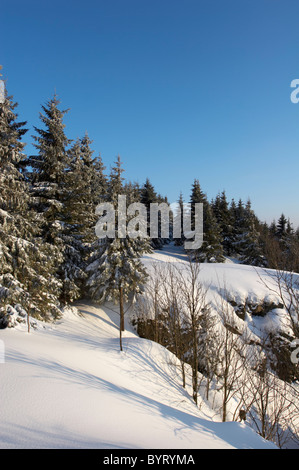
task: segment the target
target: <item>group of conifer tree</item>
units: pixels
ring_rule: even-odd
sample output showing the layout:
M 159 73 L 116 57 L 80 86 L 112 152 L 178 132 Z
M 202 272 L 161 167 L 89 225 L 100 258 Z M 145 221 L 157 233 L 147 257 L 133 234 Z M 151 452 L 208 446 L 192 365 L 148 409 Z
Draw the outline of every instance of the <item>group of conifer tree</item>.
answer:
M 196 254 L 196 258 L 201 262 L 223 262 L 226 257 L 237 258 L 240 263 L 275 269 L 283 269 L 299 272 L 299 229 L 295 230 L 288 218 L 282 213 L 278 220 L 274 221 L 269 225 L 265 222 L 260 221 L 252 208 L 250 200 L 245 203 L 240 199 L 237 203 L 234 199 L 228 201 L 225 191 L 218 193 L 216 197 L 210 201 L 202 190 L 199 182 L 196 178 L 193 183 L 190 204 L 203 203 L 203 231 L 204 235 L 203 244 Z M 183 205 L 182 195 L 178 204 Z M 182 239 L 177 242 L 182 244 Z
M 123 237 L 100 240 L 96 237 L 95 226 L 97 221 L 96 206 L 102 202 L 113 202 L 116 206 L 119 193 L 127 196 L 127 203 L 141 202 L 148 208 L 152 202 L 167 202 L 167 198 L 158 194 L 148 178 L 142 186 L 123 177 L 123 168 L 119 155 L 107 175 L 100 153 L 95 157 L 88 133 L 74 141 L 68 139 L 65 129 L 64 118 L 66 111 L 60 110 L 60 102 L 56 95 L 43 106 L 40 115 L 41 127 L 34 127 L 35 155 L 26 155 L 23 137 L 28 131 L 26 122 L 18 122 L 17 105 L 6 92 L 4 101 L 0 105 L 0 316 L 6 314 L 10 308 L 24 310 L 32 316 L 45 319 L 59 318 L 63 306 L 85 296 L 100 302 L 109 299 L 117 299 L 121 304 L 140 291 L 146 279 L 146 273 L 140 259 L 144 253 L 160 248 L 171 240 L 161 238 L 147 239 Z M 198 181 L 194 180 L 191 192 L 191 204 L 201 202 L 204 206 L 204 242 L 201 248 L 191 255 L 201 262 L 223 262 L 225 256 L 238 256 L 241 262 L 260 266 L 271 267 L 285 259 L 294 260 L 299 246 L 299 237 L 283 214 L 277 224 L 268 225 L 259 221 L 253 211 L 250 204 L 228 202 L 224 192 L 209 202 Z M 183 236 L 174 243 L 183 245 Z M 183 199 L 181 194 L 178 203 L 183 205 Z

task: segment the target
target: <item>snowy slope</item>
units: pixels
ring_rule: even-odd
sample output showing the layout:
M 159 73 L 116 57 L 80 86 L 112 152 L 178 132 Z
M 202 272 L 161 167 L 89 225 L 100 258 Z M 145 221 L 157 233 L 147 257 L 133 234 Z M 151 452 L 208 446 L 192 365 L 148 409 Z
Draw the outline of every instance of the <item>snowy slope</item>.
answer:
M 272 444 L 263 440 L 246 425 L 234 422 L 222 423 L 213 416 L 210 409 L 203 406 L 200 411 L 183 388 L 174 366 L 175 357 L 161 346 L 150 341 L 138 338 L 128 323 L 124 338 L 124 352 L 119 352 L 118 325 L 119 316 L 111 305 L 100 308 L 87 303 L 77 304 L 81 314 L 73 310 L 66 311 L 63 319 L 53 325 L 37 323 L 37 328 L 27 332 L 26 326 L 21 324 L 14 328 L 0 331 L 1 344 L 5 347 L 5 362 L 0 364 L 0 448 L 71 448 L 142 449 L 259 448 L 274 448 Z
M 257 305 L 265 302 L 270 304 L 272 301 L 276 306 L 282 302 L 278 292 L 275 270 L 260 268 L 247 265 L 239 264 L 237 260 L 227 259 L 225 263 L 201 263 L 199 273 L 199 277 L 202 283 L 207 289 L 207 301 L 217 309 L 227 294 L 232 301 L 239 305 L 245 305 L 246 302 L 253 305 Z M 274 309 L 265 316 L 253 316 L 246 312 L 246 321 L 239 320 L 239 326 L 241 331 L 247 329 L 246 334 L 259 336 L 272 332 L 283 331 L 292 335 L 290 328 L 288 316 L 283 308 Z M 155 252 L 144 257 L 144 263 L 147 268 L 149 273 L 154 273 L 153 266 L 157 264 L 161 265 L 176 264 L 181 270 L 188 262 L 188 258 L 183 252 L 182 248 L 170 244 L 162 249 Z M 238 323 L 236 315 L 234 320 Z M 268 290 L 270 286 L 272 290 Z

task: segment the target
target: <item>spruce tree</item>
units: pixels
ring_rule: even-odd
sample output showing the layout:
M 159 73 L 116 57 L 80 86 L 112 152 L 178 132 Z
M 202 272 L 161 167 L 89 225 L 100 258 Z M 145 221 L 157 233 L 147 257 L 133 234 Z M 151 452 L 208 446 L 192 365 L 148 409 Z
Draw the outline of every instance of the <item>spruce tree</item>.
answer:
M 38 154 L 28 158 L 27 163 L 32 169 L 30 176 L 33 207 L 39 216 L 43 240 L 51 246 L 53 257 L 56 263 L 56 276 L 62 281 L 61 300 L 66 303 L 79 297 L 79 290 L 74 279 L 78 273 L 76 268 L 70 262 L 70 258 L 75 258 L 74 253 L 73 239 L 70 235 L 71 226 L 69 208 L 72 197 L 72 188 L 69 184 L 70 160 L 68 147 L 71 142 L 66 135 L 63 120 L 67 110 L 61 111 L 59 108 L 60 102 L 56 95 L 42 107 L 43 113 L 40 113 L 40 119 L 45 127 L 41 128 L 34 127 L 37 135 L 33 135 Z
M 97 204 L 104 200 L 104 195 L 107 190 L 107 184 L 103 172 L 104 166 L 100 158 L 93 158 L 93 151 L 91 147 L 92 142 L 86 132 L 84 137 L 77 140 L 69 150 L 70 164 L 70 168 L 67 175 L 67 187 L 69 195 L 65 205 L 67 213 L 75 224 L 74 230 L 80 234 L 82 242 L 86 247 L 88 252 L 90 244 L 94 243 L 96 237 L 94 229 L 96 222 L 96 216 L 95 212 Z
M 196 255 L 196 259 L 200 262 L 207 262 L 222 263 L 225 259 L 223 253 L 223 248 L 221 242 L 221 235 L 220 230 L 213 212 L 211 206 L 207 204 L 204 210 L 204 221 L 203 219 L 204 230 L 203 243 L 201 248 L 197 251 Z
M 296 234 L 291 222 L 289 218 L 287 220 L 286 215 L 282 214 L 278 220 L 276 229 L 275 236 L 278 241 L 279 246 L 282 259 L 282 268 L 291 271 L 298 271 L 299 257 L 298 252 L 299 254 L 298 244 L 296 238 Z
M 103 202 L 108 200 L 108 179 L 105 173 L 106 168 L 104 164 L 100 153 L 94 161 L 94 168 L 95 170 L 91 184 L 93 199 L 95 206 Z
M 124 181 L 124 177 L 122 175 L 124 171 L 123 167 L 122 166 L 122 162 L 120 156 L 118 155 L 116 160 L 111 168 L 109 179 L 108 194 L 107 193 L 108 202 L 113 203 L 115 206 L 118 202 L 118 196 L 124 194 L 124 189 L 123 185 Z
M 198 179 L 195 179 L 192 187 L 190 204 L 191 202 L 191 226 L 193 231 L 195 228 L 194 218 L 195 208 L 195 204 L 199 203 L 203 203 L 203 244 L 199 249 L 193 250 L 192 254 L 198 262 L 224 262 L 223 251 L 221 240 L 220 230 L 210 204 L 202 190 Z
M 231 256 L 233 248 L 233 225 L 232 221 L 231 214 L 225 191 L 222 191 L 222 193 L 217 195 L 215 200 L 212 206 L 216 219 L 218 225 L 220 230 L 224 255 Z
M 234 211 L 235 215 L 234 234 L 235 234 L 233 246 L 235 254 L 238 256 L 242 253 L 243 246 L 244 240 L 244 234 L 246 230 L 246 211 L 242 199 L 240 198 L 237 205 L 235 206 Z
M 136 202 L 140 202 L 141 198 L 141 190 L 140 186 L 138 182 L 133 182 L 129 181 L 125 183 L 124 184 L 124 193 L 126 196 L 128 204 L 134 203 Z
M 238 221 L 239 227 L 239 234 L 237 242 L 239 256 L 242 263 L 256 266 L 267 267 L 267 262 L 264 255 L 260 238 L 260 234 L 258 230 L 258 220 L 253 210 L 252 210 L 250 201 L 248 201 L 245 207 L 241 206 L 241 202 L 239 202 L 240 217 Z
M 235 255 L 236 253 L 236 248 L 235 250 L 236 244 L 238 231 L 237 220 L 237 211 L 238 213 L 237 205 L 234 199 L 232 199 L 229 208 L 230 218 L 231 224 L 230 245 L 230 255 Z
M 154 187 L 147 177 L 145 182 L 141 189 L 141 197 L 140 199 L 141 203 L 145 205 L 147 212 L 147 231 L 149 237 L 150 235 L 150 216 L 151 218 L 150 210 L 151 204 L 165 202 L 161 196 L 158 196 Z M 162 249 L 164 241 L 161 236 L 161 217 L 159 213 L 158 218 L 158 236 L 154 238 L 153 236 L 151 239 L 151 244 L 154 249 Z
M 28 158 L 28 166 L 33 169 L 30 175 L 31 183 L 31 194 L 34 199 L 35 209 L 41 216 L 43 228 L 43 236 L 46 241 L 54 245 L 59 245 L 60 241 L 59 237 L 63 223 L 64 213 L 64 205 L 68 198 L 66 182 L 66 178 L 70 162 L 67 150 L 70 141 L 65 134 L 63 119 L 67 111 L 61 111 L 58 106 L 60 102 L 55 94 L 54 97 L 41 107 L 45 114 L 40 113 L 40 119 L 44 125 L 44 128 L 40 128 L 34 127 L 37 134 L 33 136 L 38 154 Z
M 278 220 L 276 230 L 276 236 L 277 236 L 279 240 L 283 240 L 287 233 L 287 229 L 288 221 L 284 214 L 282 213 Z
M 109 195 L 110 199 L 109 202 L 113 204 L 115 211 L 115 237 L 107 237 L 99 242 L 97 251 L 94 255 L 92 262 L 87 268 L 89 274 L 88 285 L 91 298 L 96 302 L 101 303 L 105 301 L 119 302 L 120 316 L 120 348 L 122 351 L 122 333 L 125 329 L 124 318 L 125 313 L 124 306 L 126 302 L 131 301 L 141 292 L 146 281 L 147 275 L 146 270 L 141 260 L 141 256 L 146 252 L 151 251 L 148 239 L 132 238 L 126 234 L 120 234 L 119 229 L 117 213 L 118 196 L 124 195 L 123 179 L 122 175 L 123 171 L 121 164 L 120 156 L 111 171 L 110 178 Z
M 0 105 L 0 254 L 0 292 L 2 315 L 9 308 L 15 306 L 17 310 L 24 311 L 29 315 L 44 318 L 56 317 L 60 315 L 59 303 L 57 297 L 60 285 L 58 280 L 53 275 L 53 261 L 49 256 L 49 246 L 41 240 L 39 230 L 39 221 L 30 209 L 29 189 L 21 170 L 24 166 L 26 158 L 23 152 L 24 144 L 20 141 L 26 131 L 24 122 L 17 122 L 18 115 L 14 112 L 17 105 L 5 92 L 5 99 Z
M 86 132 L 83 138 L 78 138 L 69 150 L 70 166 L 66 179 L 68 192 L 69 196 L 65 204 L 65 219 L 64 230 L 62 237 L 65 243 L 64 260 L 62 267 L 67 275 L 64 276 L 65 301 L 69 296 L 69 292 L 73 292 L 72 299 L 77 298 L 85 294 L 86 288 L 85 283 L 87 278 L 86 267 L 90 263 L 90 259 L 93 253 L 97 248 L 98 240 L 95 233 L 96 215 L 96 206 L 106 199 L 107 185 L 106 178 L 104 174 L 104 166 L 101 157 L 94 158 L 91 146 L 92 142 Z
M 63 280 L 63 289 L 61 297 L 65 303 L 79 298 L 83 291 L 84 281 L 86 277 L 84 269 L 84 262 L 86 249 L 84 241 L 89 235 L 91 230 L 90 226 L 91 224 L 90 219 L 95 217 L 93 208 L 90 207 L 90 203 L 89 165 L 89 151 L 87 150 L 85 155 L 82 149 L 82 139 L 77 139 L 68 152 L 69 160 L 65 177 L 64 185 L 65 189 L 65 197 L 62 215 L 63 224 L 60 236 L 63 244 L 63 261 L 59 267 L 58 272 L 59 277 Z M 85 165 L 84 156 L 88 163 Z M 87 140 L 87 135 L 83 138 Z M 85 143 L 88 147 L 89 142 Z
M 175 220 L 174 221 L 177 226 L 180 227 L 180 233 L 181 233 L 179 238 L 175 238 L 174 241 L 175 246 L 181 246 L 183 245 L 185 241 L 184 230 L 184 212 L 185 210 L 183 196 L 181 191 L 180 194 L 177 204 L 178 204 L 178 213 L 174 215 Z
M 200 203 L 204 204 L 203 205 L 203 211 L 205 211 L 205 209 L 208 203 L 206 195 L 204 194 L 202 190 L 198 179 L 195 179 L 192 185 L 191 192 L 190 205 L 191 203 L 191 229 L 194 230 L 195 228 L 194 213 L 195 215 L 195 204 Z

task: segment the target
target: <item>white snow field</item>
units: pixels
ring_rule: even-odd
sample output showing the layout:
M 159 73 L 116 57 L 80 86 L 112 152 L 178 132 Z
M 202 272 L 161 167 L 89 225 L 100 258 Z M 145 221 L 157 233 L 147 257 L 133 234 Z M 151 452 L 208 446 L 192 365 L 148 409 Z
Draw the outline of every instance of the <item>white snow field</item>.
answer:
M 76 306 L 81 313 L 74 308 L 66 310 L 62 319 L 53 324 L 36 323 L 36 327 L 28 333 L 25 323 L 0 331 L 0 342 L 4 351 L 3 360 L 0 364 L 0 448 L 5 449 L 79 449 L 273 449 L 277 447 L 263 439 L 246 424 L 234 422 L 223 423 L 207 405 L 202 404 L 200 409 L 196 406 L 187 390 L 181 386 L 181 379 L 175 366 L 176 358 L 163 347 L 151 341 L 139 338 L 127 320 L 123 338 L 123 352 L 119 347 L 119 317 L 116 306 L 110 304 L 100 307 L 87 302 L 79 302 Z M 242 278 L 237 264 L 224 264 L 219 269 L 233 271 L 229 280 L 236 279 L 242 287 Z M 155 260 L 168 260 L 166 248 L 165 254 L 154 254 L 146 257 L 145 263 Z M 248 275 L 253 276 L 253 270 L 238 266 Z M 211 274 L 217 267 L 212 265 L 207 268 Z M 179 260 L 179 252 L 174 259 L 172 251 L 171 259 Z

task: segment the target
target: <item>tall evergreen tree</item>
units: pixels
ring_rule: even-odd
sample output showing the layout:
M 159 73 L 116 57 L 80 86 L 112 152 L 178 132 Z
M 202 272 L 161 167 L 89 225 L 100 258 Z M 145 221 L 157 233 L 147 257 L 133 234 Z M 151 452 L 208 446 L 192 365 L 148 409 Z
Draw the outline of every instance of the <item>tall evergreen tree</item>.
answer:
M 275 232 L 275 236 L 278 242 L 281 254 L 281 258 L 282 268 L 287 270 L 294 271 L 298 271 L 299 265 L 299 254 L 298 244 L 296 239 L 296 235 L 290 220 L 282 213 L 278 220 Z
M 177 246 L 181 246 L 184 244 L 186 237 L 185 239 L 184 230 L 184 212 L 185 210 L 183 196 L 182 192 L 181 191 L 180 194 L 177 204 L 178 204 L 178 209 L 179 209 L 178 213 L 174 215 L 175 221 L 175 222 L 180 228 L 180 232 L 181 234 L 179 238 L 175 238 L 173 243 Z
M 203 243 L 201 247 L 193 252 L 195 259 L 200 262 L 224 262 L 223 251 L 221 243 L 221 237 L 219 228 L 214 214 L 211 208 L 211 206 L 201 188 L 199 181 L 195 179 L 192 187 L 190 204 L 191 202 L 191 226 L 193 231 L 195 227 L 194 219 L 195 203 L 203 203 Z
M 96 159 L 95 158 L 94 165 L 95 171 L 94 178 L 91 182 L 92 193 L 93 195 L 95 207 L 102 202 L 109 200 L 108 199 L 108 179 L 105 173 L 106 168 L 104 164 L 100 153 Z
M 76 225 L 75 230 L 79 232 L 83 243 L 87 245 L 94 243 L 96 237 L 94 229 L 96 221 L 96 216 L 95 211 L 97 204 L 104 200 L 104 195 L 107 191 L 107 185 L 105 177 L 103 173 L 104 166 L 100 158 L 94 158 L 91 146 L 92 142 L 86 132 L 84 137 L 77 140 L 69 150 L 70 166 L 67 176 L 67 187 L 69 196 L 65 204 L 66 212 Z
M 129 181 L 124 184 L 124 193 L 126 196 L 128 204 L 134 203 L 136 202 L 140 202 L 141 196 L 141 190 L 140 186 L 138 182 L 133 182 Z
M 203 191 L 202 190 L 198 179 L 195 179 L 192 185 L 191 192 L 190 205 L 191 203 L 191 229 L 194 230 L 195 226 L 194 216 L 195 212 L 195 204 L 200 203 L 204 204 L 203 205 L 203 210 L 205 213 L 205 209 L 208 204 L 207 198 Z
M 116 217 L 115 220 L 115 238 L 107 237 L 98 245 L 98 251 L 94 256 L 93 262 L 87 268 L 90 276 L 88 280 L 88 284 L 91 296 L 94 301 L 101 303 L 107 300 L 118 302 L 120 310 L 120 348 L 122 351 L 122 332 L 125 328 L 124 319 L 125 312 L 124 307 L 125 302 L 133 300 L 142 290 L 147 277 L 146 270 L 141 260 L 141 256 L 146 252 L 150 252 L 151 250 L 147 239 L 131 238 L 127 235 L 120 234 L 117 215 L 117 208 L 118 196 L 124 193 L 121 162 L 119 156 L 116 163 L 112 169 L 110 177 L 110 200 L 114 205 Z
M 235 238 L 234 243 L 233 245 L 235 254 L 238 255 L 241 253 L 243 244 L 244 233 L 246 229 L 246 211 L 242 199 L 240 198 L 237 205 L 235 206 L 234 211 L 235 215 L 234 232 Z
M 36 142 L 35 146 L 38 151 L 37 155 L 29 157 L 27 163 L 32 169 L 30 176 L 31 184 L 31 194 L 34 208 L 39 215 L 42 231 L 42 239 L 49 244 L 53 251 L 52 255 L 56 261 L 56 275 L 62 282 L 61 300 L 64 302 L 76 299 L 79 295 L 79 290 L 74 280 L 73 268 L 68 261 L 74 254 L 74 248 L 70 234 L 70 225 L 69 203 L 72 197 L 72 188 L 69 184 L 70 159 L 68 151 L 68 147 L 71 142 L 66 135 L 63 120 L 67 110 L 61 111 L 59 107 L 60 102 L 56 95 L 42 107 L 43 113 L 40 113 L 40 119 L 45 128 L 34 127 L 37 135 L 33 136 Z
M 73 300 L 80 297 L 83 293 L 86 276 L 85 269 L 85 264 L 90 254 L 92 244 L 96 239 L 94 228 L 96 222 L 95 209 L 95 197 L 93 193 L 93 186 L 96 172 L 95 165 L 95 161 L 91 147 L 91 140 L 86 132 L 82 139 L 78 139 L 68 151 L 69 163 L 66 174 L 65 183 L 65 189 L 66 197 L 64 202 L 63 219 L 63 228 L 61 235 L 64 245 L 64 258 L 59 270 L 59 275 L 63 281 L 63 292 L 62 297 L 65 302 Z
M 69 198 L 65 205 L 66 218 L 68 230 L 63 237 L 68 248 L 65 253 L 64 266 L 68 267 L 67 278 L 74 286 L 66 286 L 66 291 L 70 291 L 77 290 L 77 297 L 85 294 L 86 288 L 85 283 L 87 276 L 85 270 L 90 261 L 94 251 L 97 250 L 98 240 L 95 233 L 95 227 L 97 219 L 96 212 L 96 206 L 107 198 L 107 180 L 104 173 L 105 167 L 99 154 L 99 158 L 93 158 L 93 151 L 91 147 L 92 142 L 86 132 L 83 138 L 78 138 L 69 150 L 70 164 L 70 168 L 67 174 L 67 185 L 69 194 Z
M 53 267 L 52 260 L 49 256 L 49 248 L 47 244 L 41 242 L 39 235 L 39 225 L 34 213 L 30 209 L 30 203 L 28 186 L 20 170 L 25 164 L 24 144 L 20 141 L 26 131 L 24 122 L 17 122 L 18 115 L 14 111 L 17 105 L 5 91 L 5 99 L 0 105 L 0 241 L 0 294 L 2 315 L 9 306 L 16 305 L 25 310 L 27 314 L 47 318 L 51 316 L 57 317 L 60 313 L 57 297 L 59 290 L 59 283 L 53 275 Z
M 282 213 L 278 220 L 276 230 L 276 236 L 281 240 L 286 236 L 287 232 L 288 221 L 284 214 Z
M 208 203 L 204 210 L 204 221 L 203 219 L 204 228 L 203 243 L 201 248 L 197 251 L 196 255 L 196 259 L 200 262 L 210 262 L 222 263 L 225 259 L 223 253 L 223 248 L 221 242 L 221 235 L 220 230 L 213 212 L 211 207 Z
M 264 255 L 259 233 L 258 230 L 258 220 L 251 207 L 250 201 L 249 200 L 244 208 L 242 201 L 240 199 L 238 207 L 238 213 L 237 222 L 239 230 L 236 243 L 235 245 L 241 261 L 242 263 L 257 266 L 262 266 L 264 267 L 268 264 Z
M 124 171 L 123 167 L 122 166 L 122 162 L 120 156 L 118 155 L 117 159 L 112 167 L 110 172 L 108 192 L 108 202 L 115 204 L 119 203 L 118 202 L 118 196 L 120 195 L 124 195 L 124 188 L 123 184 L 124 182 L 124 178 L 122 175 Z
M 62 111 L 58 107 L 60 102 L 55 94 L 52 99 L 48 101 L 46 105 L 42 107 L 44 114 L 40 113 L 40 119 L 44 125 L 44 128 L 40 128 L 34 127 L 37 134 L 33 136 L 38 154 L 29 157 L 27 163 L 33 169 L 30 176 L 31 182 L 31 193 L 34 200 L 36 210 L 41 216 L 43 227 L 43 238 L 50 243 L 57 245 L 59 244 L 59 236 L 64 216 L 64 205 L 69 196 L 66 184 L 66 178 L 70 162 L 67 150 L 70 141 L 65 134 L 65 127 L 63 120 L 65 114 L 68 110 Z
M 222 193 L 217 195 L 215 200 L 212 206 L 221 235 L 223 250 L 226 255 L 229 256 L 232 254 L 233 246 L 233 225 L 232 216 L 227 199 L 225 191 L 222 191 Z
M 161 196 L 158 196 L 156 192 L 154 187 L 148 177 L 141 189 L 141 200 L 140 198 L 141 203 L 145 205 L 147 212 L 147 232 L 150 237 L 150 216 L 151 218 L 150 210 L 151 204 L 165 202 L 165 200 L 162 200 Z M 155 238 L 151 238 L 151 244 L 154 249 L 162 249 L 164 241 L 161 236 L 161 218 L 159 213 L 158 218 L 158 236 Z
M 230 253 L 231 255 L 235 255 L 235 249 L 237 237 L 238 232 L 237 219 L 238 210 L 237 205 L 234 199 L 232 199 L 229 208 L 231 225 L 232 229 L 231 228 L 230 241 Z

